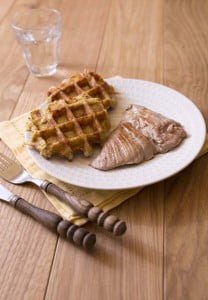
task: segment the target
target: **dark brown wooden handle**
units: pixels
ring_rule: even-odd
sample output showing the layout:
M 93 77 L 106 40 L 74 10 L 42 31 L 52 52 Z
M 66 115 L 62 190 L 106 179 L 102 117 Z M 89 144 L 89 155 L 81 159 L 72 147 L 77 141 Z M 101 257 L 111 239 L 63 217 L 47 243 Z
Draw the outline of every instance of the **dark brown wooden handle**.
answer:
M 71 195 L 63 190 L 57 186 L 53 184 L 48 182 L 48 184 L 43 187 L 45 191 L 55 196 L 64 202 L 68 204 L 79 214 L 83 216 L 88 218 L 91 221 L 96 223 L 100 226 L 105 228 L 108 231 L 113 232 L 114 235 L 123 235 L 126 230 L 126 223 L 123 221 L 114 216 L 104 212 L 99 208 L 94 206 L 90 203 L 87 201 L 83 199 L 79 199 L 73 195 Z
M 12 202 L 14 207 L 24 213 L 30 216 L 43 225 L 63 237 L 70 241 L 72 241 L 76 244 L 83 247 L 88 250 L 92 249 L 96 241 L 96 236 L 85 229 L 81 227 L 75 225 L 66 220 L 64 220 L 58 215 L 54 213 L 37 207 L 33 205 L 21 198 L 17 197 Z

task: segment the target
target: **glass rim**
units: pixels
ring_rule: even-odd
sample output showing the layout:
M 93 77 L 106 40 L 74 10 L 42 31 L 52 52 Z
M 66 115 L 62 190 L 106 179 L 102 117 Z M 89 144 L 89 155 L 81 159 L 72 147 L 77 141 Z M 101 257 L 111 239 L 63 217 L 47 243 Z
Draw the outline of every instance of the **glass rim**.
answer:
M 45 7 L 35 8 L 23 7 L 15 13 L 12 17 L 10 21 L 11 23 L 11 25 L 14 30 L 25 31 L 32 31 L 46 29 L 50 28 L 50 27 L 59 23 L 61 23 L 61 13 L 59 10 Z M 33 27 L 27 26 L 29 27 L 25 28 L 22 26 L 17 25 L 17 21 L 16 18 L 18 14 L 21 10 L 21 9 L 35 12 L 36 11 L 44 11 L 53 12 L 54 14 L 57 18 L 53 23 L 54 24 L 42 25 L 39 27 Z

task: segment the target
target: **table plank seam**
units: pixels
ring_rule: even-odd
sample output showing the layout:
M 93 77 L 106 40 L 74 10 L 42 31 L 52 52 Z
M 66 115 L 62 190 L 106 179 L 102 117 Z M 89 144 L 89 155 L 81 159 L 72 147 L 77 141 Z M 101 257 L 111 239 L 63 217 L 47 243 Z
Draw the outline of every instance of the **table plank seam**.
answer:
M 162 219 L 163 224 L 162 241 L 162 299 L 165 300 L 165 248 L 164 250 L 165 246 L 165 187 L 166 181 L 164 181 L 163 186 L 163 221 Z M 165 1 L 162 7 L 162 19 L 163 17 L 162 24 L 162 65 L 162 84 L 166 83 L 165 82 L 165 59 L 164 55 L 165 51 L 165 7 L 166 3 Z
M 17 0 L 14 0 L 10 6 L 5 14 L 0 21 L 0 25 L 2 23 L 9 14 L 15 4 Z
M 108 15 L 106 19 L 105 25 L 103 30 L 102 39 L 99 49 L 97 59 L 95 66 L 95 71 L 97 70 L 98 64 L 100 57 L 101 51 L 103 44 L 106 31 L 107 26 L 109 19 L 111 9 L 112 5 L 112 0 L 109 5 L 108 11 Z
M 17 105 L 21 96 L 24 91 L 25 86 L 29 78 L 29 72 L 23 84 L 18 96 L 17 96 L 16 100 L 17 100 L 12 110 L 11 111 L 10 115 L 9 115 L 8 119 L 11 119 L 12 116 L 14 111 L 15 111 Z
M 46 299 L 47 291 L 48 291 L 48 287 L 50 280 L 51 274 L 53 267 L 54 262 L 57 248 L 60 237 L 61 236 L 57 236 L 56 243 L 54 250 L 53 255 L 51 262 L 50 268 L 48 273 L 48 277 L 47 279 L 45 288 L 44 293 L 43 299 Z

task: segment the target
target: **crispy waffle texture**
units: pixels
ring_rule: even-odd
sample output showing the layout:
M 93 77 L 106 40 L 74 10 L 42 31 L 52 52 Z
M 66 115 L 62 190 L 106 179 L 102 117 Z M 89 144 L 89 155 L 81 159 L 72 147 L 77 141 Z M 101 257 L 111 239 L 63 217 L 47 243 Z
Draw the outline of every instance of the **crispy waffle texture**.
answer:
M 79 95 L 83 95 L 90 98 L 97 98 L 101 101 L 106 110 L 110 108 L 115 106 L 116 102 L 112 97 L 115 92 L 112 86 L 111 86 L 97 73 L 85 70 L 84 72 L 70 77 L 62 81 L 60 85 L 56 87 L 50 87 L 48 91 L 48 102 L 58 101 L 64 99 L 67 103 L 71 103 L 76 102 L 76 97 Z
M 54 156 L 58 156 L 65 157 L 71 161 L 73 158 L 75 152 L 82 152 L 87 157 L 91 155 L 93 151 L 92 144 L 102 144 L 108 135 L 110 128 L 110 124 L 107 111 L 104 106 L 104 103 L 97 98 L 89 98 L 82 95 L 77 97 L 75 101 L 71 103 L 64 100 L 55 101 L 48 104 L 45 110 L 37 109 L 31 112 L 30 119 L 28 124 L 31 135 L 29 145 L 39 151 L 41 155 L 47 158 Z

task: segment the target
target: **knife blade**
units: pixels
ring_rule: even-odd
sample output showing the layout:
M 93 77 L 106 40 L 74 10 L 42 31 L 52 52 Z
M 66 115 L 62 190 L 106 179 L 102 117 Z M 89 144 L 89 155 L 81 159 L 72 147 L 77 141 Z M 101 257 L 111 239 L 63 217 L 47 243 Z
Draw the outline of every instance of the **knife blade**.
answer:
M 10 202 L 13 195 L 14 197 L 14 194 L 12 193 L 6 188 L 1 184 L 0 185 L 0 200 L 7 201 L 5 202 Z

